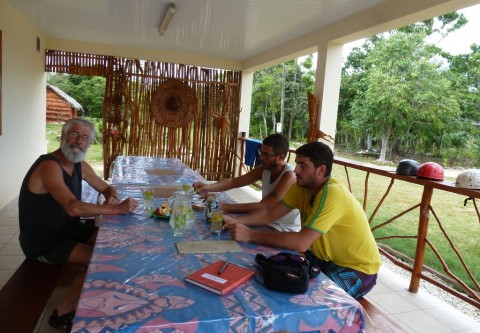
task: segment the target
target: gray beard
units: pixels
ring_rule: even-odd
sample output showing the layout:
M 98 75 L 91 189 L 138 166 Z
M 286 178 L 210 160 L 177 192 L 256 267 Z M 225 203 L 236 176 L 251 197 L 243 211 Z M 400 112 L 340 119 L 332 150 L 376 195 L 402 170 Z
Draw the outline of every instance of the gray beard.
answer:
M 82 161 L 85 159 L 86 155 L 87 152 L 78 147 L 79 151 L 74 151 L 73 148 L 66 143 L 66 141 L 62 141 L 61 146 L 61 150 L 67 160 L 73 163 L 77 163 Z

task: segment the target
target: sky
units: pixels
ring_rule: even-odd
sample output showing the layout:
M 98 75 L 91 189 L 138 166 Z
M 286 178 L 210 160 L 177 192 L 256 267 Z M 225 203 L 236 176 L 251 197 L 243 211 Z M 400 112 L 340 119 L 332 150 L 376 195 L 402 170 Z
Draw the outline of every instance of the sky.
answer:
M 480 4 L 475 6 L 470 7 L 457 11 L 464 14 L 468 20 L 468 23 L 460 29 L 450 34 L 436 45 L 454 55 L 470 53 L 470 45 L 474 43 L 480 46 Z M 363 40 L 350 43 L 344 45 L 343 53 L 345 58 L 349 54 L 352 48 L 356 46 L 360 46 L 363 44 Z
M 470 45 L 474 43 L 480 46 L 480 5 L 477 5 L 458 11 L 464 14 L 467 18 L 469 22 L 463 27 L 457 31 L 448 35 L 445 39 L 441 41 L 438 45 L 446 51 L 454 55 L 470 53 Z

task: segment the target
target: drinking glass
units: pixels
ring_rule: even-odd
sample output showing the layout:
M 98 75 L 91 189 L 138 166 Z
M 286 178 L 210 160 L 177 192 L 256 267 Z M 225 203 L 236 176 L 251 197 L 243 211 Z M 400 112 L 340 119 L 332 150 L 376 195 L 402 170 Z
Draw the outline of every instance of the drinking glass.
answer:
M 223 212 L 222 210 L 218 208 L 213 208 L 211 214 L 211 224 L 210 229 L 212 234 L 214 234 L 218 235 L 221 233 L 223 221 Z
M 144 204 L 145 208 L 147 211 L 151 211 L 153 210 L 154 202 L 154 189 L 152 188 L 148 188 L 148 187 L 142 189 L 143 195 Z

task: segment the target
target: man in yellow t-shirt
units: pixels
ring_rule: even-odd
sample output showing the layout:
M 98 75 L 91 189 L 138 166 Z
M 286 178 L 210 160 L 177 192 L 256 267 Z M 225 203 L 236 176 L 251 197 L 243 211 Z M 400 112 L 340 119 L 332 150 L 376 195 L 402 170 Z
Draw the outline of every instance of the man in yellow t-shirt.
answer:
M 238 218 L 226 216 L 225 221 L 234 240 L 250 242 L 284 248 L 305 253 L 308 259 L 319 266 L 321 270 L 343 289 L 355 298 L 360 298 L 374 287 L 381 262 L 378 249 L 362 207 L 352 194 L 341 184 L 330 176 L 333 162 L 333 153 L 327 145 L 319 142 L 312 142 L 299 147 L 296 152 L 296 169 L 297 183 L 292 186 L 280 202 L 268 210 L 260 210 Z M 285 214 L 293 208 L 298 208 L 301 214 L 302 228 L 299 232 L 284 232 L 278 233 L 249 229 L 247 225 L 256 225 L 258 220 L 269 221 Z

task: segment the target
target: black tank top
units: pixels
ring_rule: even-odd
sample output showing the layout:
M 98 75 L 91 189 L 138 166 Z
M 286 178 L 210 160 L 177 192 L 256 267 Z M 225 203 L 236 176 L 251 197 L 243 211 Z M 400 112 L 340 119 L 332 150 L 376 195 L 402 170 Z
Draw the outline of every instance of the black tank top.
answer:
M 62 168 L 58 160 L 53 156 L 49 154 L 39 156 L 27 173 L 22 183 L 19 198 L 19 211 L 20 233 L 19 240 L 23 251 L 27 257 L 36 257 L 40 256 L 64 239 L 69 234 L 71 229 L 80 221 L 78 217 L 71 217 L 67 215 L 65 211 L 49 193 L 43 194 L 36 194 L 31 192 L 28 188 L 28 183 L 32 173 L 41 162 L 48 160 L 52 160 L 57 162 L 62 169 L 64 182 L 77 199 L 81 201 L 82 183 L 82 175 L 81 162 L 74 164 L 73 172 L 71 176 Z

